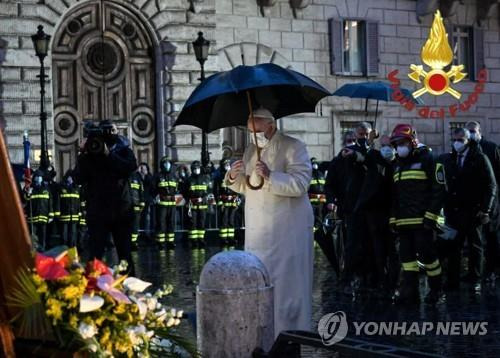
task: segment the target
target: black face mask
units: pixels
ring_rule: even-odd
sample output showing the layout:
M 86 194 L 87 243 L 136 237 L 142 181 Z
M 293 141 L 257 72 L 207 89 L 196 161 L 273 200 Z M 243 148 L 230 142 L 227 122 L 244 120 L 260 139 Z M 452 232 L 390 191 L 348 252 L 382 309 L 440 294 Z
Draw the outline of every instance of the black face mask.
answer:
M 359 138 L 361 139 L 357 139 L 357 141 L 356 141 L 358 145 L 362 147 L 366 147 L 367 145 L 367 139 L 365 138 Z

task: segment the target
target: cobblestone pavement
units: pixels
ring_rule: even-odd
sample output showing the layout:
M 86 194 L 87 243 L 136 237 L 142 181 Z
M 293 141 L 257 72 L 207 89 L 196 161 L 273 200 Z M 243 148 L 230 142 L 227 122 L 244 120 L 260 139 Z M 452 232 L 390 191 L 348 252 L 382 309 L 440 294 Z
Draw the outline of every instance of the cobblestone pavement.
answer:
M 313 329 L 317 328 L 317 323 L 324 314 L 341 310 L 346 312 L 348 321 L 396 321 L 400 322 L 427 321 L 488 321 L 488 333 L 483 336 L 438 336 L 434 335 L 418 336 L 356 336 L 351 328 L 347 338 L 355 338 L 383 344 L 393 345 L 403 348 L 432 353 L 450 357 L 478 356 L 495 357 L 500 356 L 500 311 L 498 305 L 500 294 L 499 289 L 480 295 L 475 294 L 470 286 L 464 285 L 459 293 L 449 296 L 446 303 L 433 307 L 423 304 L 412 307 L 393 306 L 390 301 L 372 298 L 366 293 L 356 300 L 340 292 L 336 286 L 336 278 L 321 250 L 316 246 L 313 297 Z M 192 249 L 179 244 L 174 250 L 159 250 L 155 247 L 145 247 L 134 253 L 137 273 L 140 277 L 157 285 L 168 283 L 174 285 L 174 291 L 165 303 L 191 313 L 195 310 L 195 291 L 198 279 L 204 263 L 212 256 L 222 250 L 218 246 L 209 246 L 204 249 Z M 328 357 L 335 356 L 332 352 L 307 348 L 303 348 L 303 357 Z M 191 324 L 184 324 L 181 330 L 194 340 L 195 336 L 193 328 L 194 319 L 191 319 Z M 426 291 L 422 280 L 421 291 Z

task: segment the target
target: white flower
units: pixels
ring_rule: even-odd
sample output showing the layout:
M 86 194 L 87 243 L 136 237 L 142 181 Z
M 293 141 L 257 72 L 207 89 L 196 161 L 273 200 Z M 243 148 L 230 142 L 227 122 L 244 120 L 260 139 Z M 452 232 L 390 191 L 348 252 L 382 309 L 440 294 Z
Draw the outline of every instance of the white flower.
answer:
M 142 292 L 148 287 L 152 284 L 151 283 L 143 281 L 137 278 L 133 277 L 129 277 L 124 280 L 123 285 L 126 289 L 135 292 Z
M 162 304 L 158 302 L 156 305 L 156 309 L 159 310 L 162 308 Z
M 142 325 L 137 326 L 131 327 L 127 329 L 127 333 L 132 344 L 134 345 L 138 345 L 143 343 L 143 339 L 142 338 L 146 333 L 146 328 Z
M 95 326 L 94 325 L 90 325 L 83 322 L 81 322 L 78 328 L 80 334 L 83 339 L 88 339 L 93 337 L 97 332 L 97 330 Z
M 183 316 L 183 310 L 179 310 L 177 313 L 177 318 L 182 318 Z
M 165 339 L 161 339 L 160 343 L 159 344 L 161 347 L 168 348 L 172 346 L 172 344 L 169 340 Z
M 96 345 L 94 344 L 92 344 L 88 346 L 89 350 L 94 353 L 97 352 L 97 348 L 98 349 Z
M 176 317 L 177 312 L 175 308 L 172 308 L 170 311 L 171 316 Z
M 80 306 L 79 311 L 82 312 L 89 312 L 97 310 L 102 307 L 104 303 L 104 299 L 100 296 L 96 295 L 91 296 L 87 294 L 85 294 L 81 297 L 80 302 Z
M 144 319 L 146 316 L 148 308 L 146 303 L 145 303 L 143 298 L 138 298 L 134 296 L 130 296 L 130 299 L 134 302 L 135 302 L 138 307 L 141 319 Z
M 175 324 L 174 322 L 175 325 L 179 325 L 181 321 L 179 320 L 181 319 L 177 318 L 175 320 Z
M 150 310 L 154 310 L 156 308 L 157 304 L 158 303 L 156 298 L 152 297 L 148 297 L 146 301 L 148 309 Z M 147 298 L 147 295 L 146 296 Z
M 175 319 L 173 318 L 169 318 L 166 324 L 168 328 L 169 327 L 172 327 L 175 323 Z

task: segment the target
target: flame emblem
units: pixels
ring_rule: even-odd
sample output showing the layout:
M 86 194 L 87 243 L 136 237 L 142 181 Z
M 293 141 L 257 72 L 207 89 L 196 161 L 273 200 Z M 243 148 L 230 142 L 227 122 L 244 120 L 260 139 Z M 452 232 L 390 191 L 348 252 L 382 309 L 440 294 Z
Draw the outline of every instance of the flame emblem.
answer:
M 447 73 L 442 69 L 449 65 L 453 59 L 453 53 L 448 41 L 448 36 L 443 23 L 443 19 L 438 9 L 435 14 L 429 36 L 421 51 L 421 57 L 424 63 L 432 69 L 429 72 L 425 71 L 422 65 L 417 65 L 411 64 L 410 68 L 413 72 L 408 74 L 409 78 L 420 84 L 423 77 L 424 86 L 413 93 L 413 97 L 416 98 L 427 92 L 434 95 L 441 95 L 447 92 L 458 100 L 461 96 L 461 93 L 451 87 L 450 82 L 453 78 L 453 83 L 459 83 L 467 74 L 463 73 L 464 65 L 453 65 Z

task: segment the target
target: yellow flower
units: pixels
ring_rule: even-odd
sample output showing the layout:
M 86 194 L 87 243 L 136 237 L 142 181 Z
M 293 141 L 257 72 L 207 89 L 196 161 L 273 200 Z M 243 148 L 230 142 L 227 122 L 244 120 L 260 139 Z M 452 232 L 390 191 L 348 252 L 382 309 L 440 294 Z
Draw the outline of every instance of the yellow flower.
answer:
M 77 315 L 73 314 L 71 314 L 69 318 L 69 323 L 71 327 L 76 328 L 78 327 L 78 319 Z
M 113 312 L 116 314 L 122 314 L 126 312 L 126 308 L 125 304 L 121 303 L 119 304 L 114 308 Z
M 58 300 L 53 298 L 49 298 L 47 301 L 47 307 L 46 313 L 48 316 L 53 318 L 53 323 L 56 324 L 56 322 L 62 318 L 63 310 L 62 312 L 63 304 Z
M 65 300 L 69 300 L 68 301 L 79 297 L 81 291 L 79 287 L 77 287 L 70 285 L 62 290 L 62 296 Z

